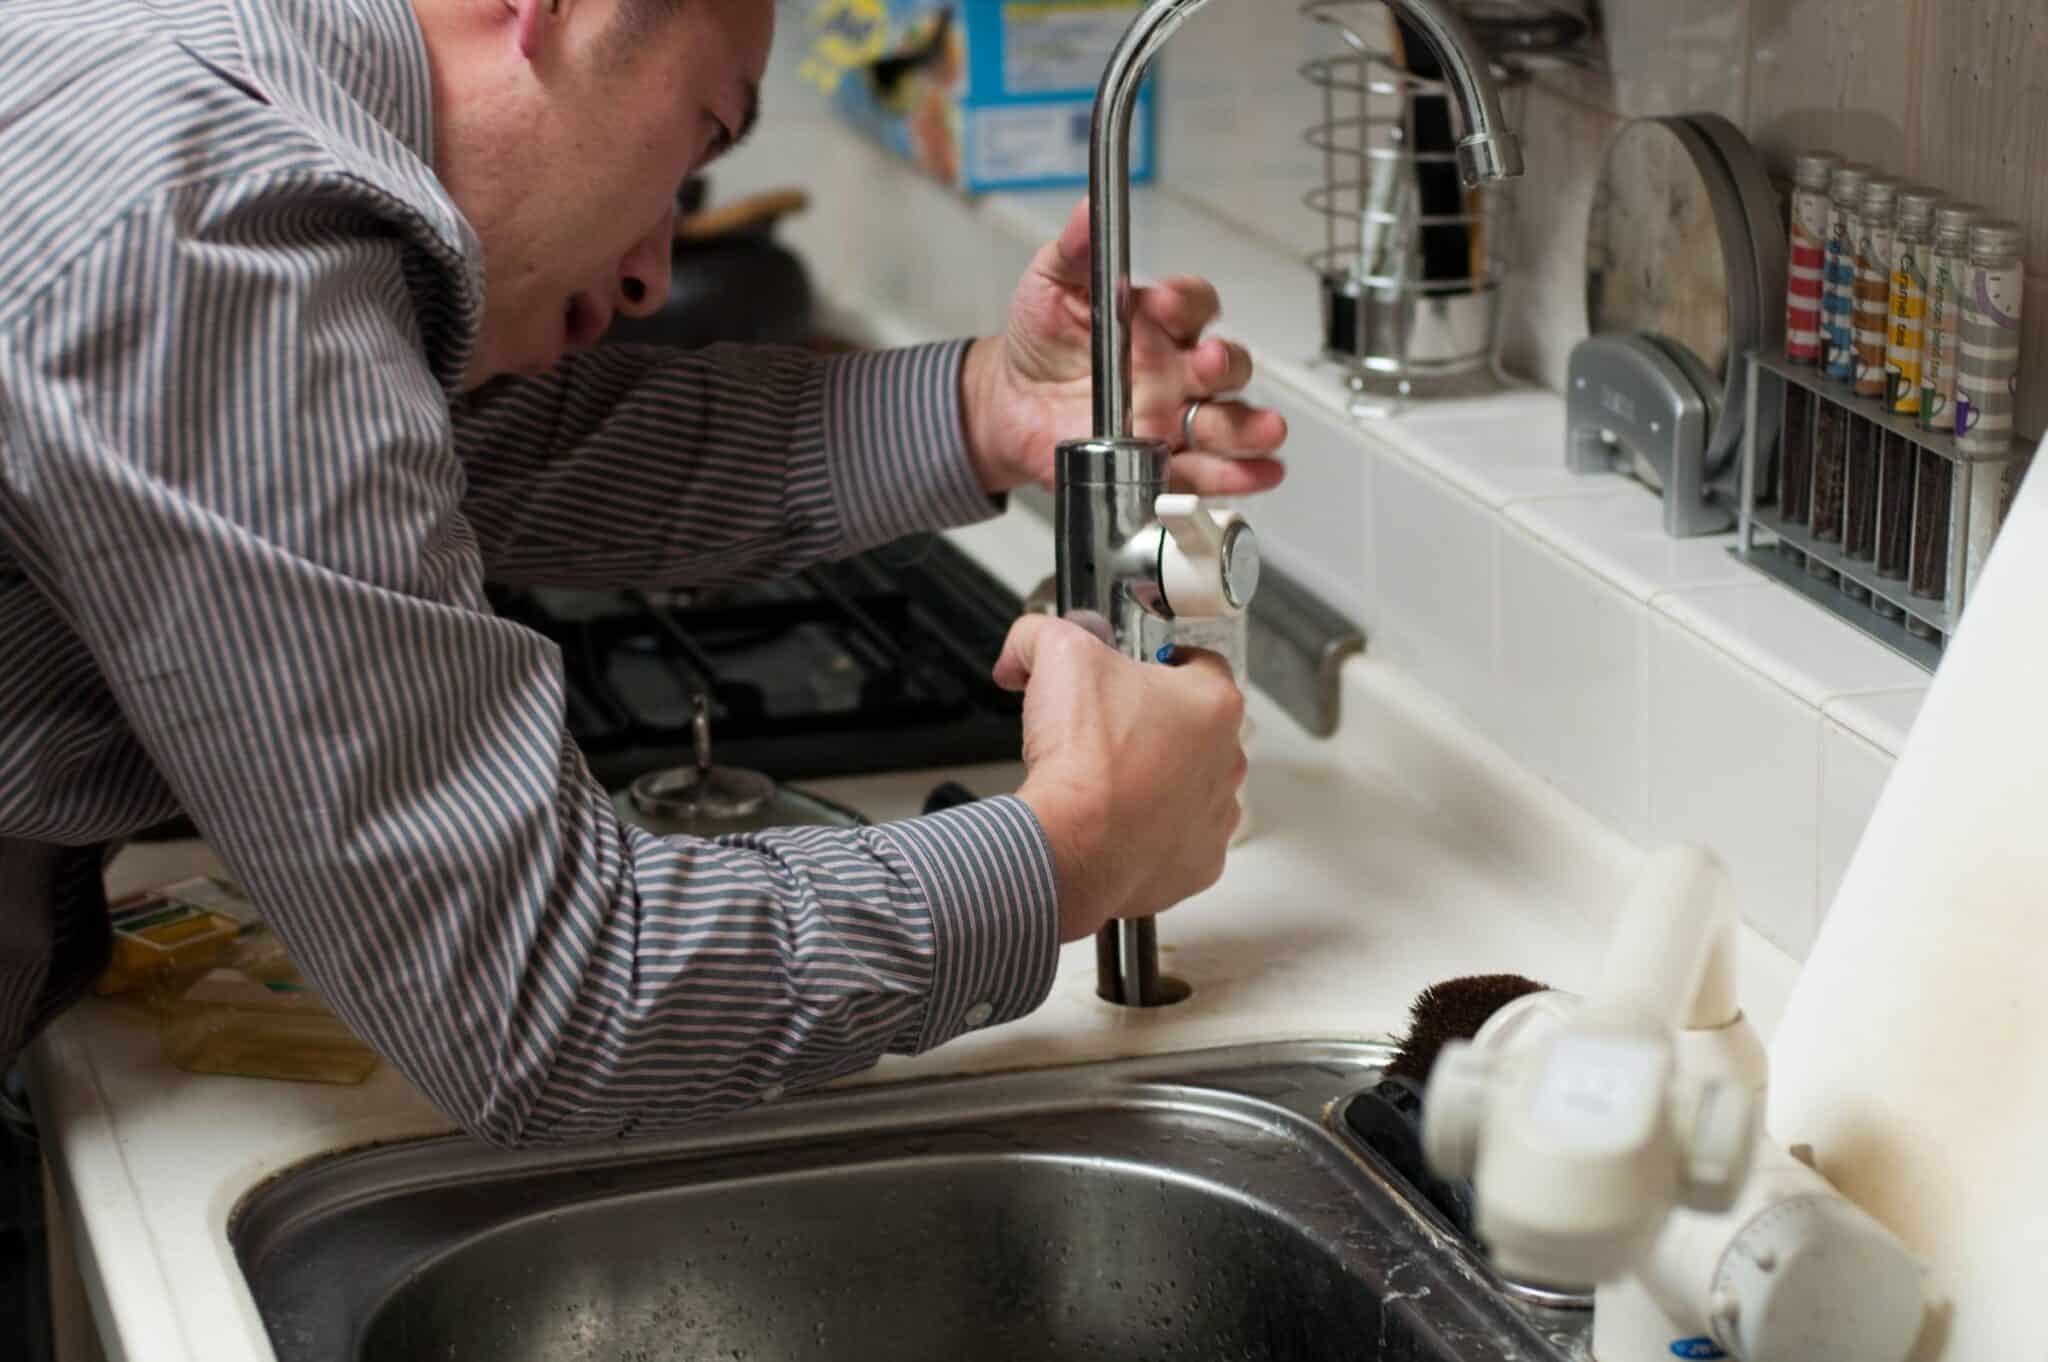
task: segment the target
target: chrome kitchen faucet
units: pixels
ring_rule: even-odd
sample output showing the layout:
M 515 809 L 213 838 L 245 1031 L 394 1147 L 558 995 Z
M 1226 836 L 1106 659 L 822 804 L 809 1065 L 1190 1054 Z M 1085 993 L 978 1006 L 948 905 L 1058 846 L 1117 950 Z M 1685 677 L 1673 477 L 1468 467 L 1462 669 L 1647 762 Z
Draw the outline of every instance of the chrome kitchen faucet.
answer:
M 1129 130 L 1138 89 L 1152 61 L 1174 32 L 1209 0 L 1153 0 L 1132 22 L 1110 57 L 1098 88 L 1091 131 L 1090 180 L 1093 438 L 1062 442 L 1056 462 L 1056 572 L 1058 612 L 1089 627 L 1129 657 L 1144 658 L 1143 620 L 1237 615 L 1248 605 L 1256 587 L 1259 561 L 1255 535 L 1240 516 L 1207 508 L 1195 497 L 1167 493 L 1166 474 L 1170 450 L 1163 441 L 1135 438 L 1132 425 L 1129 317 Z M 1520 143 L 1503 122 L 1497 91 L 1482 52 L 1447 0 L 1388 0 L 1389 6 L 1419 31 L 1440 62 L 1466 133 L 1455 148 L 1461 176 L 1468 186 L 1521 174 Z M 1098 991 L 1106 1000 L 1147 1007 L 1174 1001 L 1186 991 L 1160 975 L 1155 922 L 1145 918 L 1113 921 L 1098 935 Z

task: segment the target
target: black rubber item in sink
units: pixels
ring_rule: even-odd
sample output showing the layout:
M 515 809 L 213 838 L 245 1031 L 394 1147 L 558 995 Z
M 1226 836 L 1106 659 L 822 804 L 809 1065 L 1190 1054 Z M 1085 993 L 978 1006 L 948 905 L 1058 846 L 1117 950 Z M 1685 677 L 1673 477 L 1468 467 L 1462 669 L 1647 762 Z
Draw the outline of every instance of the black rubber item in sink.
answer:
M 1469 1181 L 1440 1178 L 1429 1169 L 1423 1150 L 1421 1127 L 1423 1099 L 1421 1087 L 1404 1078 L 1388 1077 L 1350 1101 L 1344 1109 L 1344 1121 L 1355 1136 L 1382 1165 L 1440 1213 L 1457 1233 L 1469 1241 L 1474 1239 L 1474 1191 Z

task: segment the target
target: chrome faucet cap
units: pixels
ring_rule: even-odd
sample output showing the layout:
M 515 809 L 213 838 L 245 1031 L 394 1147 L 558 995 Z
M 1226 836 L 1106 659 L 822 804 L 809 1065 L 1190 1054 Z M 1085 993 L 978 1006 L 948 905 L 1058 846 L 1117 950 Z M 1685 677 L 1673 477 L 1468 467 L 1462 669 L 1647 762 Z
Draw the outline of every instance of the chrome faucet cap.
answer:
M 1503 128 L 1491 133 L 1467 137 L 1457 144 L 1457 162 L 1463 184 L 1468 187 L 1521 176 L 1525 168 L 1518 136 L 1510 129 Z

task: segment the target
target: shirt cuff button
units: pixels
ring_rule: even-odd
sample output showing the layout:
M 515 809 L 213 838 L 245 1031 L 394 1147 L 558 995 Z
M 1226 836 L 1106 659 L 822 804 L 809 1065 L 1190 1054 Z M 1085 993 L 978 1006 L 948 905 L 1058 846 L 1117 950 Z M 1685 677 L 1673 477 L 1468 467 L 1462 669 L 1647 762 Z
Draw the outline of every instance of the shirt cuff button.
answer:
M 969 1028 L 978 1028 L 988 1023 L 992 1017 L 994 1010 L 991 1004 L 986 1001 L 974 1005 L 965 1012 L 963 1022 Z

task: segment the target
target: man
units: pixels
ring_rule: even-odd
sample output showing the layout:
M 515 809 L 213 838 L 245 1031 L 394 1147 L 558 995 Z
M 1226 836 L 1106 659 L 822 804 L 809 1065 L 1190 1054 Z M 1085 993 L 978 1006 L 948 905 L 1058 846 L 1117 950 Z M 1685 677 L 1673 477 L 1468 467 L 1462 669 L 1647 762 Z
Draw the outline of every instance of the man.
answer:
M 1048 991 L 1058 943 L 1183 899 L 1218 875 L 1242 769 L 1238 695 L 1212 658 L 1179 668 L 1134 665 L 1066 623 L 1032 618 L 1011 635 L 997 675 L 1025 693 L 1025 783 L 1017 795 L 881 829 L 769 833 L 723 845 L 621 827 L 564 729 L 559 660 L 546 641 L 488 612 L 481 582 L 650 585 L 782 572 L 922 529 L 979 519 L 1009 487 L 1048 480 L 1055 442 L 1087 429 L 1086 219 L 1078 217 L 1021 281 L 1004 337 L 826 362 L 791 351 L 590 349 L 614 316 L 660 305 L 676 186 L 748 130 L 772 32 L 770 0 L 8 0 L 0 5 L 0 280 L 0 908 L 0 1067 L 92 980 L 108 949 L 99 877 L 105 845 L 181 809 L 192 818 L 343 1016 L 468 1131 L 497 1144 L 606 1136 L 714 1115 L 1030 1012 Z M 1135 327 L 1140 429 L 1176 435 L 1187 404 L 1243 386 L 1248 357 L 1201 334 L 1217 307 L 1206 285 L 1184 280 L 1140 293 Z M 1222 399 L 1200 406 L 1183 480 L 1223 494 L 1271 486 L 1283 429 L 1276 415 Z

